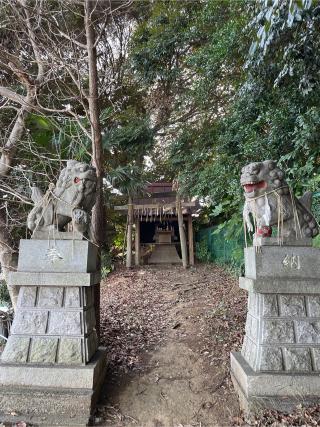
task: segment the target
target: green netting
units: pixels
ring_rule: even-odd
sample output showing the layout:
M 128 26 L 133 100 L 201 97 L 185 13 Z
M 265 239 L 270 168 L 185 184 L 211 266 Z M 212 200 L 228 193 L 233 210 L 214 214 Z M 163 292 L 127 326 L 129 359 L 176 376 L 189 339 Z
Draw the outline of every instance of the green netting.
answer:
M 228 230 L 223 230 L 217 231 L 219 227 L 215 226 L 199 230 L 196 236 L 196 242 L 197 256 L 200 260 L 206 257 L 208 261 L 216 261 L 226 263 L 234 262 L 238 260 L 241 262 L 243 255 L 243 250 L 245 243 L 243 234 L 238 238 L 232 239 L 225 237 L 229 235 Z
M 229 231 L 231 230 L 223 229 L 218 232 L 218 226 L 211 227 L 200 229 L 196 234 L 196 255 L 199 260 L 208 261 L 215 261 L 225 263 L 232 263 L 240 265 L 243 261 L 243 250 L 245 243 L 243 234 L 238 238 L 231 239 L 230 237 L 225 237 L 233 234 Z M 315 192 L 313 195 L 312 211 L 318 223 L 320 224 L 320 192 Z M 314 239 L 313 245 L 320 247 L 320 235 Z

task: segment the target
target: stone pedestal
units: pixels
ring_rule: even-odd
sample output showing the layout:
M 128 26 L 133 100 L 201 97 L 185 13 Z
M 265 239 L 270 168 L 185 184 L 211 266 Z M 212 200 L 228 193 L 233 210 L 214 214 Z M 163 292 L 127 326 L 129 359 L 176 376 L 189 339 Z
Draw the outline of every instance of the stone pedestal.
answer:
M 248 291 L 248 310 L 244 340 L 241 353 L 231 353 L 231 373 L 234 385 L 239 395 L 242 408 L 248 414 L 257 412 L 263 407 L 289 411 L 299 404 L 312 404 L 320 398 L 320 249 L 300 246 L 263 246 L 256 249 L 252 247 L 245 249 L 245 261 L 246 275 L 240 279 L 240 287 Z
M 22 240 L 20 244 L 18 271 L 11 273 L 9 280 L 11 285 L 20 286 L 16 311 L 10 336 L 1 357 L 0 366 L 0 421 L 13 421 L 20 419 L 36 424 L 53 426 L 72 425 L 87 425 L 105 374 L 106 358 L 104 349 L 98 349 L 98 343 L 95 327 L 95 316 L 93 292 L 95 284 L 99 282 L 99 275 L 96 271 L 97 252 L 96 247 L 89 242 L 78 240 Z M 16 413 L 18 417 L 7 416 Z

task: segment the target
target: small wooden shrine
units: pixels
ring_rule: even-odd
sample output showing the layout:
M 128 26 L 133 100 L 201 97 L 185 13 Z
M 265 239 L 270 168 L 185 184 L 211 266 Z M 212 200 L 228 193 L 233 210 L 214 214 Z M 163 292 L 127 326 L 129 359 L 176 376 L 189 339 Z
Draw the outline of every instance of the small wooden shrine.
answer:
M 131 267 L 132 261 L 132 244 L 133 224 L 135 229 L 134 240 L 135 266 L 143 263 L 154 264 L 167 264 L 182 263 L 185 267 L 189 264 L 194 266 L 194 242 L 192 217 L 199 209 L 198 202 L 181 197 L 173 188 L 173 184 L 166 182 L 157 182 L 147 185 L 144 198 L 137 198 L 129 201 L 127 205 L 114 207 L 116 210 L 128 215 L 127 238 L 127 267 Z

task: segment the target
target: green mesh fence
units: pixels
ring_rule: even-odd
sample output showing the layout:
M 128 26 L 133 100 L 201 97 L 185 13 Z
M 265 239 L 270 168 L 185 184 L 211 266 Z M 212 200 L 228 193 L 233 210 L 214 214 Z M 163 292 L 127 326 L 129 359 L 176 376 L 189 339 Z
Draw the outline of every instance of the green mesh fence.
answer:
M 230 231 L 226 229 L 221 230 L 217 233 L 218 226 L 211 227 L 200 229 L 196 234 L 196 256 L 201 261 L 213 261 L 237 265 L 241 265 L 243 262 L 243 249 L 245 245 L 245 242 L 243 234 L 238 238 L 230 238 Z M 320 192 L 315 192 L 313 195 L 312 211 L 318 223 L 320 224 Z M 314 239 L 313 244 L 315 246 L 320 247 L 320 235 Z
M 198 259 L 204 261 L 215 261 L 225 263 L 230 263 L 241 264 L 243 261 L 243 249 L 245 245 L 244 236 L 242 235 L 238 238 L 231 239 L 225 236 L 229 235 L 228 230 L 222 230 L 218 231 L 218 226 L 200 229 L 196 235 L 196 254 Z

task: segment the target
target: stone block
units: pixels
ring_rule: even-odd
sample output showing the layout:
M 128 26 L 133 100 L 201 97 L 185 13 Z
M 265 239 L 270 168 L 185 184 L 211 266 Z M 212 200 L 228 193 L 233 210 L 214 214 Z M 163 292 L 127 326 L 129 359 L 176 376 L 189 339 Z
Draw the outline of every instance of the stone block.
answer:
M 286 278 L 274 278 L 270 277 L 262 278 L 255 279 L 247 277 L 239 277 L 239 284 L 240 288 L 247 290 L 249 292 L 267 294 L 320 294 L 320 279 Z
M 311 351 L 313 355 L 314 364 L 314 368 L 316 371 L 320 371 L 320 348 L 318 347 L 314 348 L 312 348 Z
M 0 363 L 0 390 L 3 386 L 39 387 L 54 389 L 54 388 L 83 389 L 94 388 L 99 379 L 103 379 L 103 374 L 107 363 L 106 356 L 106 348 L 99 347 L 94 356 L 87 364 L 76 364 L 77 366 L 48 365 L 44 366 L 38 364 L 30 365 L 19 365 L 15 363 Z
M 312 295 L 314 296 L 308 296 L 307 298 L 308 316 L 313 317 L 320 317 L 320 298 L 319 294 L 318 296 Z
M 293 238 L 283 238 L 282 241 L 282 246 L 301 246 L 303 247 L 308 246 L 308 247 L 312 246 L 312 238 L 301 238 L 297 239 Z M 254 237 L 253 241 L 253 245 L 256 246 L 279 246 L 279 241 L 277 237 L 265 237 L 257 236 L 259 237 Z
M 304 279 L 320 279 L 320 249 L 311 247 L 270 246 L 266 246 L 261 249 L 261 252 L 256 252 L 254 247 L 245 248 L 245 266 L 246 276 L 253 279 L 262 278 L 272 278 L 277 277 L 277 279 L 285 278 Z
M 100 349 L 91 362 L 84 366 L 71 367 L 30 365 L 24 366 L 5 364 L 0 364 L 0 418 L 2 422 L 16 423 L 22 420 L 33 425 L 50 427 L 83 426 L 89 425 L 90 414 L 93 413 L 106 372 L 106 360 L 105 349 Z
M 285 362 L 285 366 L 287 371 L 295 371 L 299 372 L 304 371 L 312 371 L 312 366 L 310 352 L 309 348 L 284 348 Z
M 300 343 L 320 343 L 320 321 L 311 321 L 297 320 L 296 323 L 296 328 L 297 342 Z
M 252 315 L 257 315 L 258 311 L 258 307 L 259 307 L 258 303 L 258 299 L 259 295 L 253 292 L 249 292 L 248 299 L 248 312 Z
M 277 296 L 275 295 L 269 295 L 265 294 L 264 296 L 263 294 L 263 308 L 262 310 L 263 316 L 278 316 L 279 312 L 278 307 Z
M 98 340 L 97 336 L 96 331 L 92 331 L 92 332 L 85 340 L 85 345 L 86 351 L 85 349 L 86 355 L 86 360 L 89 362 L 95 353 L 98 347 Z
M 88 334 L 92 331 L 95 326 L 96 322 L 95 315 L 95 311 L 93 307 L 92 307 L 85 311 L 84 312 L 84 319 L 85 333 Z
M 19 257 L 18 264 L 18 271 L 23 272 L 80 272 L 87 273 L 96 271 L 97 261 L 97 247 L 88 241 L 74 240 L 50 240 L 52 241 L 45 240 L 25 239 L 20 241 Z
M 38 302 L 37 306 L 42 308 L 46 307 L 47 308 L 58 308 L 62 307 L 63 297 L 63 287 L 51 287 L 47 286 L 49 287 L 40 287 L 39 289 L 38 298 Z
M 53 338 L 40 337 L 36 338 L 32 338 L 31 347 L 29 359 L 29 362 L 33 363 L 48 364 L 54 364 L 56 360 L 57 349 L 58 345 L 58 338 Z
M 78 272 L 70 273 L 66 273 L 56 272 L 52 273 L 40 272 L 21 272 L 17 271 L 15 272 L 10 272 L 8 277 L 8 282 L 9 286 L 19 286 L 19 287 L 23 284 L 25 286 L 57 286 L 64 287 L 87 286 L 91 286 L 100 282 L 101 281 L 101 277 L 100 273 L 76 273 Z
M 312 375 L 308 372 L 294 373 L 294 376 L 288 372 L 255 372 L 239 353 L 231 353 L 231 375 L 234 386 L 240 398 L 240 405 L 246 415 L 252 415 L 260 412 L 263 408 L 274 409 L 290 413 L 301 401 L 303 397 L 303 405 L 314 404 L 318 403 L 320 392 L 320 383 L 318 375 Z
M 44 335 L 46 331 L 48 315 L 48 311 L 33 311 L 21 310 L 16 313 L 12 326 L 11 331 L 12 334 Z
M 294 326 L 292 321 L 278 320 L 263 320 L 263 343 L 267 344 L 278 343 L 294 343 L 295 340 L 294 335 Z
M 84 301 L 83 305 L 86 307 L 90 307 L 90 306 L 94 305 L 94 288 L 92 287 L 87 287 L 83 289 L 83 297 Z
M 81 306 L 80 293 L 81 289 L 78 287 L 67 287 L 65 290 L 65 301 L 64 306 L 68 308 L 78 308 Z
M 294 317 L 300 316 L 301 317 L 306 316 L 305 305 L 304 296 L 300 295 L 282 295 L 278 298 L 280 299 L 280 312 L 281 316 Z
M 279 371 L 283 370 L 283 360 L 281 348 L 263 347 L 261 350 L 260 361 L 260 365 L 259 369 L 263 371 Z
M 82 348 L 82 343 L 80 338 L 67 338 L 63 337 L 60 341 L 58 357 L 58 363 L 68 365 L 77 365 L 81 364 L 85 362 L 85 360 Z
M 255 341 L 257 340 L 258 328 L 258 319 L 252 316 L 248 313 L 247 315 L 246 328 L 245 326 L 246 334 L 253 340 L 251 341 Z
M 30 338 L 26 337 L 11 336 L 10 340 L 7 343 L 3 352 L 1 356 L 1 362 L 20 363 L 25 363 L 27 360 L 30 342 Z
M 50 316 L 48 330 L 47 334 L 54 335 L 81 335 L 83 332 L 81 313 L 76 311 L 69 311 L 63 310 L 65 311 L 52 311 Z
M 32 308 L 36 305 L 37 289 L 38 288 L 34 287 L 23 286 L 20 291 L 19 294 L 17 305 L 19 307 L 28 307 Z

